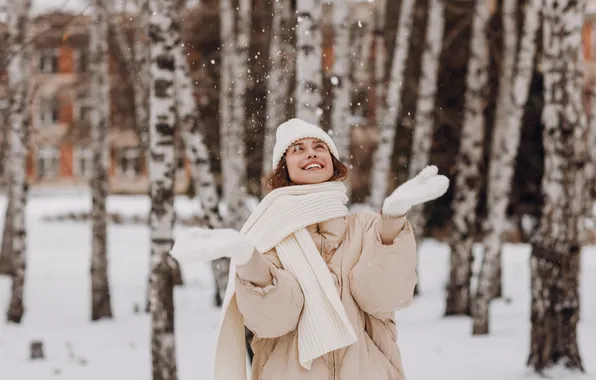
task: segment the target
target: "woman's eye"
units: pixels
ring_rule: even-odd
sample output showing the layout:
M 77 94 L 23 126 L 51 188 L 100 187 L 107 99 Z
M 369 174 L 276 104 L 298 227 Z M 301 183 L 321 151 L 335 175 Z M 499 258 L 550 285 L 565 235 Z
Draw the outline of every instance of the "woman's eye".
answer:
M 297 152 L 301 150 L 302 148 L 299 146 L 294 146 L 293 149 L 294 152 Z
M 318 145 L 314 148 L 318 150 L 323 150 L 325 149 L 323 145 Z

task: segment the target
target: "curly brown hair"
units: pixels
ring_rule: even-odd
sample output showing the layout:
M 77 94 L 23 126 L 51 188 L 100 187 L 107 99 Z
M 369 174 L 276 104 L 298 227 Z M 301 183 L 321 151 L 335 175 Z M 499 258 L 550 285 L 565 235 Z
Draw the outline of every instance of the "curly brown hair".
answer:
M 286 163 L 285 154 L 280 161 L 276 169 L 272 171 L 264 178 L 263 183 L 269 192 L 278 188 L 296 185 L 291 181 Z M 327 182 L 336 181 L 343 181 L 348 178 L 349 168 L 339 160 L 331 153 L 331 158 L 333 165 L 333 176 Z

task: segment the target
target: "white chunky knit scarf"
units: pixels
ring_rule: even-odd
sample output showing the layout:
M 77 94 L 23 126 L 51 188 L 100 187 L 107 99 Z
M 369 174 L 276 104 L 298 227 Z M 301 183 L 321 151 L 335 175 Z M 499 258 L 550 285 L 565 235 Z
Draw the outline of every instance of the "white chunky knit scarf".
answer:
M 264 198 L 239 232 L 249 236 L 254 243 L 259 254 L 275 248 L 283 267 L 296 278 L 304 295 L 304 307 L 297 328 L 299 360 L 304 368 L 311 369 L 312 360 L 326 353 L 349 345 L 357 341 L 355 332 L 348 318 L 328 269 L 309 233 L 305 227 L 313 224 L 347 215 L 348 211 L 345 205 L 347 199 L 345 186 L 340 182 L 328 182 L 323 184 L 291 186 L 274 190 Z M 236 273 L 234 263 L 232 262 L 218 335 L 215 362 L 215 380 L 246 380 L 246 347 L 243 318 L 237 306 L 234 286 Z

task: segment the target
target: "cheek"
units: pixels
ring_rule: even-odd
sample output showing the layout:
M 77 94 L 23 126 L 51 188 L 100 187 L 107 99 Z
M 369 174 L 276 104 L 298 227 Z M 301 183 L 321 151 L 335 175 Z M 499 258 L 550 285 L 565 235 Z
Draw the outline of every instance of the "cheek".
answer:
M 286 164 L 290 177 L 294 176 L 295 175 L 300 171 L 299 160 L 297 157 L 292 156 L 288 156 L 287 158 L 286 156 Z

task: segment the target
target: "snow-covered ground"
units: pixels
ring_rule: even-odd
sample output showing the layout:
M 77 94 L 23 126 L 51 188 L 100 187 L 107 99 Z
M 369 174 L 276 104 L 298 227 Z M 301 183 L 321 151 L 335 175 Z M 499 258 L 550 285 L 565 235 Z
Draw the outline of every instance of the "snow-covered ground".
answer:
M 30 253 L 27 266 L 26 315 L 22 325 L 8 325 L 3 322 L 4 311 L 0 310 L 0 379 L 5 380 L 107 380 L 150 379 L 149 320 L 146 315 L 134 313 L 135 305 L 143 306 L 148 267 L 149 235 L 146 226 L 112 225 L 109 229 L 109 254 L 114 320 L 90 324 L 89 280 L 90 230 L 88 223 L 69 222 L 49 223 L 41 221 L 41 216 L 89 209 L 90 201 L 86 193 L 76 193 L 65 196 L 33 197 L 27 209 Z M 493 323 L 491 335 L 486 337 L 471 337 L 471 320 L 462 317 L 446 319 L 442 317 L 444 288 L 448 267 L 448 251 L 445 245 L 432 240 L 421 241 L 420 277 L 422 294 L 410 308 L 398 314 L 399 341 L 408 378 L 414 380 L 512 380 L 535 379 L 525 367 L 529 344 L 529 247 L 525 245 L 507 245 L 504 256 L 505 270 L 505 293 L 510 302 L 498 301 L 491 311 Z M 181 380 L 211 380 L 211 366 L 215 333 L 219 312 L 212 304 L 212 278 L 207 264 L 198 264 L 184 269 L 186 285 L 176 290 L 176 328 L 178 367 Z M 583 375 L 552 376 L 557 379 L 596 379 L 596 247 L 586 247 L 582 259 L 581 291 L 582 299 L 582 314 L 579 329 L 580 347 L 587 373 Z M 147 197 L 110 197 L 109 211 L 143 214 L 149 211 L 149 202 Z M 43 340 L 47 360 L 32 362 L 27 359 L 30 340 Z M 198 211 L 197 203 L 184 198 L 177 198 L 176 208 L 181 213 L 189 214 Z M 7 306 L 10 283 L 7 278 L 0 277 L 0 305 Z M 0 211 L 4 216 L 5 198 L 0 197 Z M 0 216 L 0 232 L 4 220 Z

